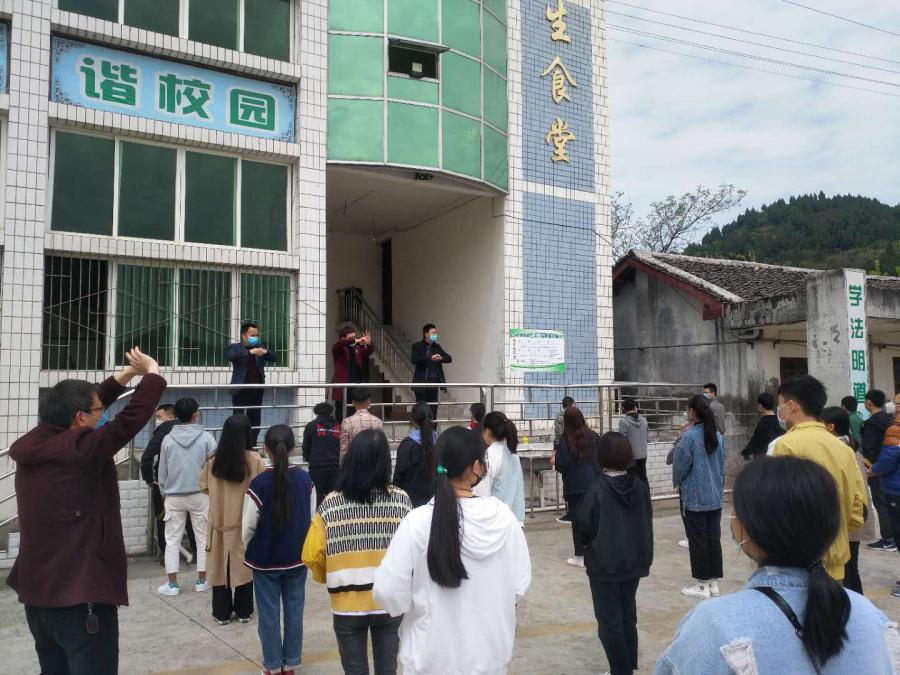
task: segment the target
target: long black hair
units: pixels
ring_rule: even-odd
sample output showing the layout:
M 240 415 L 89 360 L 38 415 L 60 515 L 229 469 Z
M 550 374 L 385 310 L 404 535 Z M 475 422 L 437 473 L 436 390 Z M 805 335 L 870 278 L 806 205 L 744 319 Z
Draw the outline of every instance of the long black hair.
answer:
M 735 481 L 733 495 L 735 514 L 752 542 L 764 552 L 763 559 L 756 561 L 761 565 L 805 568 L 809 570 L 809 585 L 801 639 L 808 652 L 820 668 L 841 651 L 847 638 L 846 628 L 852 605 L 844 588 L 829 576 L 822 564 L 822 557 L 837 536 L 841 525 L 841 509 L 836 483 L 830 474 L 818 464 L 809 460 L 786 456 L 782 457 L 763 457 L 745 466 Z
M 577 463 L 582 464 L 586 463 L 592 459 L 591 452 L 594 440 L 581 411 L 573 404 L 564 411 L 564 437 L 569 448 L 572 452 Z
M 264 443 L 266 448 L 272 456 L 273 468 L 275 472 L 274 489 L 275 513 L 275 523 L 278 530 L 282 529 L 290 519 L 292 514 L 292 487 L 289 472 L 289 454 L 295 446 L 295 438 L 293 432 L 289 426 L 280 423 L 269 428 L 265 436 Z
M 842 436 L 848 439 L 848 443 L 855 452 L 858 448 L 858 443 L 851 433 L 850 420 L 849 415 L 843 407 L 826 407 L 822 412 L 822 420 L 826 425 L 830 424 L 834 426 L 834 432 L 836 436 Z
M 411 411 L 411 421 L 420 431 L 421 438 L 420 443 L 423 461 L 420 468 L 424 475 L 429 476 L 433 475 L 435 470 L 434 453 L 434 425 L 430 406 L 422 401 L 414 405 Z
M 689 408 L 693 410 L 699 421 L 704 426 L 704 442 L 705 448 L 708 454 L 714 454 L 718 448 L 717 430 L 714 416 L 707 399 L 702 395 L 694 395 L 689 402 Z
M 434 504 L 427 555 L 427 563 L 430 577 L 438 585 L 445 588 L 458 588 L 468 576 L 461 555 L 461 508 L 450 479 L 459 477 L 476 461 L 481 462 L 483 472 L 485 450 L 483 441 L 474 431 L 460 427 L 451 427 L 439 436 L 436 448 L 436 457 L 440 471 L 437 475 L 435 486 Z
M 385 435 L 381 430 L 367 429 L 357 434 L 352 441 L 343 462 L 335 487 L 335 491 L 343 493 L 344 497 L 351 501 L 359 503 L 371 503 L 378 492 L 386 493 L 391 479 L 391 460 L 389 444 Z
M 241 483 L 246 477 L 248 470 L 244 452 L 254 447 L 251 437 L 251 420 L 244 414 L 234 414 L 224 422 L 216 450 L 212 460 L 211 472 L 216 477 L 230 482 Z
M 500 441 L 504 441 L 511 452 L 515 454 L 518 444 L 518 438 L 516 426 L 504 413 L 497 411 L 492 411 L 485 416 L 483 422 L 483 428 L 490 431 L 495 440 Z

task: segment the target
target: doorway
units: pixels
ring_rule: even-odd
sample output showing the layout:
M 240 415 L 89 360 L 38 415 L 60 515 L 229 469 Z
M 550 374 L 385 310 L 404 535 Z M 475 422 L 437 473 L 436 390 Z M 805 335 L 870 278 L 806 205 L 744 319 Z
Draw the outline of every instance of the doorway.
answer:
M 380 243 L 381 249 L 382 283 L 382 320 L 385 325 L 392 325 L 393 321 L 392 265 L 392 240 L 388 239 Z

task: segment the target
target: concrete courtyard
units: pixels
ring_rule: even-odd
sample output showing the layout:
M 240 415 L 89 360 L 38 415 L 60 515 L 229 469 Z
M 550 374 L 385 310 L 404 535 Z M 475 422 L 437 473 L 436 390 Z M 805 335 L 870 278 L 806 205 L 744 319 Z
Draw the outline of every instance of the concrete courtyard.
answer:
M 129 569 L 130 606 L 120 611 L 120 672 L 129 675 L 144 673 L 239 675 L 259 673 L 261 656 L 255 624 L 218 627 L 210 615 L 211 594 L 186 593 L 176 598 L 162 598 L 154 592 L 165 576 L 156 561 L 135 559 Z M 510 672 L 517 675 L 572 675 L 604 672 L 608 664 L 598 640 L 588 584 L 583 571 L 567 566 L 564 561 L 571 553 L 571 530 L 554 522 L 555 514 L 540 514 L 528 521 L 526 529 L 533 563 L 533 585 L 519 609 L 516 645 Z M 657 504 L 655 522 L 655 560 L 650 577 L 642 582 L 638 593 L 641 673 L 651 673 L 657 656 L 668 644 L 680 619 L 696 603 L 678 592 L 689 579 L 688 551 L 676 545 L 683 535 L 680 518 L 672 506 Z M 310 675 L 341 674 L 326 590 L 310 580 L 307 587 L 302 673 Z M 0 642 L 4 650 L 0 673 L 32 674 L 39 670 L 22 609 L 8 588 L 0 591 Z M 865 594 L 894 620 L 900 619 L 900 601 L 888 593 L 900 572 L 898 554 L 863 551 L 861 565 Z M 726 578 L 721 588 L 724 594 L 740 589 L 752 570 L 751 562 L 731 545 L 730 533 L 723 531 Z M 185 581 L 193 582 L 194 572 L 183 570 Z

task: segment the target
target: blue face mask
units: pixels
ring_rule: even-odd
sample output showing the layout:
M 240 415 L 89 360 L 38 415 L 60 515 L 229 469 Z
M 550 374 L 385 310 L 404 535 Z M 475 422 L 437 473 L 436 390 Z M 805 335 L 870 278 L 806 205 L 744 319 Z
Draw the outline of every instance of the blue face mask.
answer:
M 104 426 L 109 420 L 108 412 L 104 411 L 97 423 L 94 429 L 98 429 Z
M 705 398 L 710 399 L 710 393 L 708 392 L 704 392 L 703 395 Z
M 248 344 L 252 347 L 255 347 L 259 345 L 260 340 L 258 336 L 249 336 L 247 339 Z
M 436 334 L 433 334 L 429 336 L 429 340 L 433 343 L 438 341 L 438 337 L 440 337 Z

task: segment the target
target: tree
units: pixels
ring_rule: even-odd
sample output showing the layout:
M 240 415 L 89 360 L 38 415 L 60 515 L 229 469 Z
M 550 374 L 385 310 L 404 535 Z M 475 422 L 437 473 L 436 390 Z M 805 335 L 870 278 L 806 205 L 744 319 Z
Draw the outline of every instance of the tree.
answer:
M 632 205 L 624 199 L 623 192 L 614 193 L 612 201 L 612 231 L 615 257 L 619 258 L 633 247 L 663 253 L 680 251 L 690 244 L 695 243 L 709 226 L 715 216 L 738 206 L 748 193 L 729 184 L 723 184 L 713 190 L 701 185 L 692 192 L 685 193 L 679 197 L 672 195 L 661 201 L 653 202 L 645 219 L 634 219 Z

